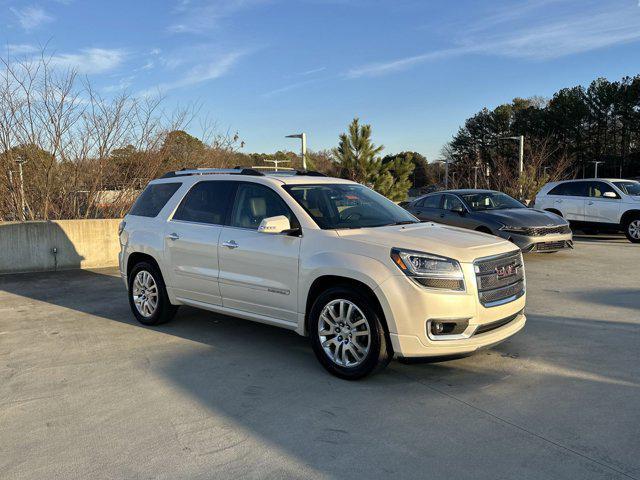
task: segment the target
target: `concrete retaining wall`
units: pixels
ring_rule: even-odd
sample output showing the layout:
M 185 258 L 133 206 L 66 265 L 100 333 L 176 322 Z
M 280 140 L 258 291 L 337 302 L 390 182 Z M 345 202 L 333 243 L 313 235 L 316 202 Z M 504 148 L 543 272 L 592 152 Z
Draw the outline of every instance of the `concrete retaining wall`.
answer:
M 0 273 L 26 272 L 116 266 L 118 261 L 119 243 L 117 232 L 120 219 L 97 219 L 95 220 L 74 220 L 19 222 L 0 222 Z

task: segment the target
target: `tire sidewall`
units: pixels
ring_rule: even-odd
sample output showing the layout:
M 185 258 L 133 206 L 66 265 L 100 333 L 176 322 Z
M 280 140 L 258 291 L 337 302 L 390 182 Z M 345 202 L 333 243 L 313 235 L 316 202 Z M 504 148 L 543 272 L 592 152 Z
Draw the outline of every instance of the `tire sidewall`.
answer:
M 627 238 L 630 242 L 635 243 L 640 243 L 640 239 L 633 238 L 629 232 L 629 228 L 632 222 L 639 220 L 640 220 L 640 215 L 634 215 L 636 216 L 632 216 L 625 224 L 624 227 L 624 231 Z
M 309 335 L 313 350 L 323 367 L 331 373 L 343 379 L 355 380 L 363 377 L 386 365 L 388 361 L 387 345 L 384 328 L 381 323 L 379 315 L 371 300 L 348 287 L 334 287 L 322 293 L 315 301 L 310 311 L 308 326 Z M 337 299 L 346 299 L 357 305 L 367 318 L 371 332 L 371 342 L 368 354 L 362 363 L 354 367 L 343 367 L 336 364 L 327 356 L 321 344 L 318 333 L 318 325 L 323 308 L 330 302 Z
M 153 265 L 147 262 L 139 262 L 134 266 L 129 274 L 128 281 L 128 297 L 130 306 L 133 313 L 137 320 L 142 324 L 152 326 L 164 322 L 164 315 L 168 303 L 165 285 L 161 275 L 157 268 Z M 152 276 L 156 284 L 158 291 L 158 302 L 157 307 L 153 314 L 149 317 L 143 316 L 138 310 L 133 299 L 133 283 L 137 274 L 142 271 L 146 271 Z

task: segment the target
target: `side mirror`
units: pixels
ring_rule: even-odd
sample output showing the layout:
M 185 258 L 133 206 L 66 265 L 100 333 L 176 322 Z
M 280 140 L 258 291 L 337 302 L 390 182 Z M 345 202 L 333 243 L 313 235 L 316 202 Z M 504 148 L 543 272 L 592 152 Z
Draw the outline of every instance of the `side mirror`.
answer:
M 607 191 L 603 193 L 603 197 L 606 198 L 610 198 L 614 199 L 618 198 L 618 196 L 615 192 L 611 191 Z
M 461 216 L 463 216 L 465 212 L 464 207 L 460 206 L 456 206 L 452 208 L 451 209 L 450 211 L 457 213 Z
M 258 228 L 258 233 L 274 234 L 291 233 L 292 231 L 289 219 L 283 215 L 265 218 L 264 218 Z

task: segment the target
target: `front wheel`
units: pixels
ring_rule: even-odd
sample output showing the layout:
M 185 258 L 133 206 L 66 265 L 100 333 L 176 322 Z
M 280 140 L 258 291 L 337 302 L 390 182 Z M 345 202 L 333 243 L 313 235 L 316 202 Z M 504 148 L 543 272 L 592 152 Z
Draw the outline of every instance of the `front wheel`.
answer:
M 634 243 L 640 243 L 640 214 L 629 219 L 626 223 L 624 227 L 625 231 L 625 235 L 627 236 L 628 240 Z
M 142 324 L 152 326 L 167 322 L 173 318 L 176 312 L 178 307 L 170 303 L 162 276 L 159 270 L 155 266 L 150 263 L 142 261 L 136 264 L 132 269 L 128 278 L 128 291 L 130 307 L 137 320 Z
M 334 287 L 324 292 L 316 299 L 310 312 L 309 323 L 309 333 L 314 353 L 325 369 L 338 377 L 351 380 L 359 379 L 382 369 L 391 361 L 391 349 L 387 339 L 386 332 L 373 302 L 350 287 Z

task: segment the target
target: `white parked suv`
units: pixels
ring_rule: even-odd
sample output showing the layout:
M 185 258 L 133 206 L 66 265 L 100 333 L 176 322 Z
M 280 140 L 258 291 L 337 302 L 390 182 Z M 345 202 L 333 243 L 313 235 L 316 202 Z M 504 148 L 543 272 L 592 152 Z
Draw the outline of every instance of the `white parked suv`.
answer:
M 432 223 L 421 223 L 412 215 L 383 196 L 360 184 L 311 172 L 261 172 L 251 169 L 177 171 L 149 183 L 121 224 L 119 265 L 134 316 L 145 325 L 154 325 L 170 320 L 182 304 L 290 329 L 309 337 L 317 358 L 328 371 L 343 378 L 357 379 L 385 366 L 394 355 L 401 358 L 466 354 L 501 342 L 521 330 L 525 323 L 525 282 L 522 256 L 516 245 L 488 234 Z
M 570 222 L 574 228 L 590 231 L 609 230 L 623 231 L 631 242 L 640 243 L 640 182 L 631 180 L 595 178 L 546 183 L 535 198 L 535 208 L 549 211 L 560 215 Z

